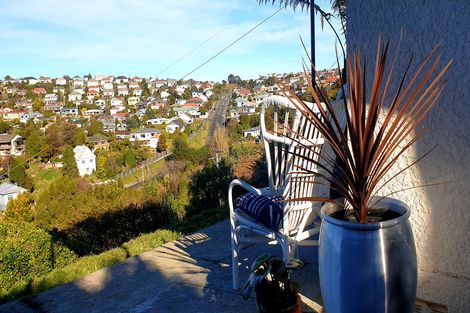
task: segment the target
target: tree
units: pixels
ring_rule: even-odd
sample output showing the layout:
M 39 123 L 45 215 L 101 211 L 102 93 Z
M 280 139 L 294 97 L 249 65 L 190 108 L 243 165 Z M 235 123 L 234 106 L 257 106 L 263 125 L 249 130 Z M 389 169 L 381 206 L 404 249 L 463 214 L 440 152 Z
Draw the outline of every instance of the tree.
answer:
M 149 119 L 154 119 L 156 116 L 155 112 L 154 111 L 154 110 L 149 107 L 148 107 L 145 112 L 144 115 L 144 121 L 151 120 Z
M 225 129 L 223 128 L 217 127 L 215 131 L 214 137 L 212 142 L 211 145 L 211 151 L 215 153 L 221 154 L 225 154 L 229 151 L 230 141 L 229 143 L 229 138 Z
M 157 151 L 160 152 L 166 151 L 166 150 L 168 147 L 167 139 L 167 135 L 165 133 L 161 133 L 159 139 L 157 146 Z
M 28 137 L 25 142 L 25 152 L 28 157 L 39 157 L 40 155 L 42 146 L 45 144 L 45 139 L 43 135 L 39 130 L 34 130 Z
M 1 134 L 6 133 L 11 129 L 11 125 L 7 122 L 3 121 L 0 121 L 0 132 Z
M 173 95 L 169 95 L 167 99 L 169 105 L 172 105 L 176 103 L 176 97 Z
M 33 185 L 32 179 L 27 175 L 26 170 L 26 165 L 25 167 L 26 162 L 20 158 L 13 158 L 10 166 L 9 173 L 9 177 L 10 181 L 16 183 L 22 187 L 28 189 L 32 189 Z
M 137 116 L 127 116 L 125 122 L 128 129 L 134 129 L 138 128 L 140 124 L 139 120 Z
M 191 207 L 192 205 L 192 210 L 198 210 L 206 208 L 216 208 L 227 204 L 227 200 L 226 191 L 227 187 L 234 178 L 232 166 L 224 159 L 217 165 L 213 162 L 209 162 L 207 166 L 201 171 L 194 174 L 191 178 L 190 185 L 190 189 L 192 196 Z
M 227 80 L 229 84 L 233 84 L 242 85 L 243 83 L 243 82 L 240 77 L 241 76 L 236 75 L 236 76 L 232 74 L 229 75 Z
M 63 155 L 63 171 L 66 176 L 73 177 L 77 177 L 79 173 L 78 170 L 73 149 L 71 146 L 67 145 L 64 150 Z
M 132 168 L 136 167 L 137 164 L 135 155 L 133 151 L 129 149 L 129 150 L 126 151 L 124 155 L 124 163 L 127 167 Z
M 104 133 L 103 129 L 103 125 L 102 123 L 97 121 L 94 119 L 93 118 L 90 122 L 90 124 L 88 127 L 88 135 L 91 136 L 97 134 L 102 134 Z
M 32 204 L 33 202 L 28 193 L 20 193 L 16 199 L 12 199 L 8 202 L 6 211 L 5 212 L 5 217 L 7 221 L 12 222 L 32 222 L 34 218 L 34 213 L 32 209 Z
M 106 157 L 103 153 L 99 153 L 97 156 L 96 161 L 96 174 L 98 178 L 102 179 L 106 179 L 108 176 L 107 177 L 106 166 L 106 162 L 107 158 Z
M 72 139 L 72 145 L 75 146 L 80 145 L 84 145 L 86 140 L 86 136 L 85 132 L 83 128 L 78 128 L 74 133 Z

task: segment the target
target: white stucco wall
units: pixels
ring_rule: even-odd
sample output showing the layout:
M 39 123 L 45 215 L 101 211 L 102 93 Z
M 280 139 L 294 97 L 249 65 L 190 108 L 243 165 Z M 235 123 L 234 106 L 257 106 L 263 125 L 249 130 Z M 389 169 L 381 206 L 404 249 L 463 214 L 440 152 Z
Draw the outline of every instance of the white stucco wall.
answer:
M 404 191 L 394 195 L 408 204 L 412 210 L 411 218 L 417 248 L 419 273 L 418 296 L 427 300 L 448 305 L 449 312 L 462 313 L 470 312 L 470 52 L 470 2 L 454 0 L 442 1 L 417 0 L 409 1 L 356 0 L 347 2 L 347 39 L 348 49 L 355 47 L 363 47 L 367 49 L 366 55 L 372 60 L 376 51 L 378 32 L 384 38 L 390 38 L 395 48 L 402 28 L 404 36 L 402 42 L 401 57 L 398 61 L 398 69 L 403 70 L 412 52 L 415 52 L 415 60 L 420 60 L 438 43 L 442 41 L 441 50 L 444 64 L 454 58 L 454 65 L 447 77 L 449 81 L 438 105 L 422 124 L 428 127 L 426 134 L 401 162 L 400 167 L 411 162 L 437 144 L 437 149 L 416 166 L 401 176 L 390 186 L 390 190 L 398 190 L 408 187 L 431 183 L 449 182 L 441 185 Z

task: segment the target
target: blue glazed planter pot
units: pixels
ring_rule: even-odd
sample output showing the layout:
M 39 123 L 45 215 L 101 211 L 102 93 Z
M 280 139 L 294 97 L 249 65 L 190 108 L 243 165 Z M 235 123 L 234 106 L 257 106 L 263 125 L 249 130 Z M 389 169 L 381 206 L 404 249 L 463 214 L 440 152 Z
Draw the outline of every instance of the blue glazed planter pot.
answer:
M 329 215 L 343 208 L 334 204 L 327 204 L 322 207 L 321 212 L 322 222 L 320 234 L 319 259 L 320 284 L 324 305 L 328 313 L 403 313 L 412 312 L 416 296 L 417 276 L 417 268 L 415 247 L 412 230 L 409 222 L 410 210 L 403 202 L 390 198 L 385 198 L 375 206 L 392 210 L 401 216 L 385 222 L 366 224 L 361 224 L 344 221 L 333 218 Z

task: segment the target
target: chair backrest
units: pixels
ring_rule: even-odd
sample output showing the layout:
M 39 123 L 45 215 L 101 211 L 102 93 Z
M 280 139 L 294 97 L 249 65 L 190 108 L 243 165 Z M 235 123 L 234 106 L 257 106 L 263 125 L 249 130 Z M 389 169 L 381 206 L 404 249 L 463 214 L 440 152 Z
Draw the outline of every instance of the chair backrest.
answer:
M 287 200 L 311 197 L 315 194 L 315 186 L 311 172 L 316 171 L 317 165 L 312 160 L 319 161 L 323 138 L 318 131 L 295 107 L 292 102 L 294 100 L 279 96 L 272 96 L 265 99 L 260 113 L 261 133 L 264 143 L 268 169 L 269 187 L 273 193 L 282 196 Z M 302 221 L 306 212 L 312 208 L 312 201 L 297 201 L 286 202 L 284 214 L 284 228 L 288 230 L 294 230 Z M 316 106 L 311 104 L 314 109 Z

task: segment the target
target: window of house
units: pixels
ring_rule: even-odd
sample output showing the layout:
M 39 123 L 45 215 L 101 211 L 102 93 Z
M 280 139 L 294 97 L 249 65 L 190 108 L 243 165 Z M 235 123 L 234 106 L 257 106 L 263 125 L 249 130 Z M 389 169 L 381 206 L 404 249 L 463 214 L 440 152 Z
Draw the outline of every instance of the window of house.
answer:
M 93 159 L 91 159 L 90 158 L 89 163 L 93 163 Z
M 85 164 L 85 160 L 82 160 L 81 163 L 84 164 Z

